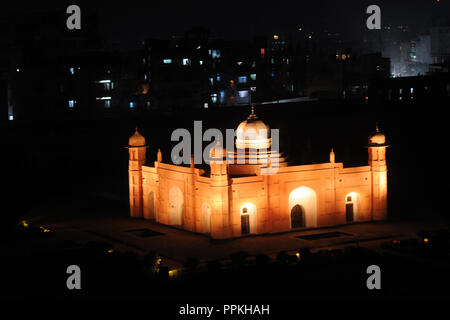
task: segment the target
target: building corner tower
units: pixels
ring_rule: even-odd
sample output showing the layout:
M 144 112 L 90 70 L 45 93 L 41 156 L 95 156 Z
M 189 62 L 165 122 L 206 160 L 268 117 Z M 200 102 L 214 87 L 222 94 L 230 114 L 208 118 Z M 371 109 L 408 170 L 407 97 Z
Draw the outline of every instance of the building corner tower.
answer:
M 370 136 L 368 142 L 369 162 L 371 173 L 372 206 L 372 220 L 383 220 L 387 219 L 387 175 L 386 152 L 387 147 L 385 135 L 379 131 L 378 124 L 377 123 L 375 133 Z
M 143 197 L 142 174 L 142 165 L 144 165 L 146 161 L 146 147 L 147 149 L 145 138 L 140 134 L 136 128 L 134 135 L 129 138 L 129 144 L 128 148 L 129 152 L 129 189 L 130 211 L 130 216 L 136 218 L 143 217 Z
M 226 149 L 221 148 L 219 143 L 215 148 L 211 149 L 210 158 L 211 158 L 210 165 L 211 190 L 212 198 L 211 225 L 211 238 L 220 239 L 230 238 L 232 235 L 230 220 L 229 193 L 230 184 L 226 158 Z

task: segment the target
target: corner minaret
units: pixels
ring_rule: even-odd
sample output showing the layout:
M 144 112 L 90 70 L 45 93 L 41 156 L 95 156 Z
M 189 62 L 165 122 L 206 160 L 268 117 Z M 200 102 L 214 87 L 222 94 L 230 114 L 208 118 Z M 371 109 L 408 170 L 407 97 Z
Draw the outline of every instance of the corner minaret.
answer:
M 375 133 L 370 136 L 368 142 L 369 164 L 371 168 L 372 194 L 372 220 L 385 220 L 387 217 L 387 175 L 386 152 L 387 145 L 385 135 L 381 133 L 377 123 Z
M 129 138 L 129 187 L 130 209 L 130 216 L 138 218 L 143 216 L 143 197 L 142 174 L 142 165 L 144 165 L 146 161 L 146 147 L 147 149 L 145 138 L 139 133 L 137 127 L 134 135 Z
M 210 151 L 210 172 L 212 201 L 211 222 L 210 232 L 212 238 L 220 239 L 229 238 L 232 236 L 232 232 L 230 224 L 229 201 L 229 194 L 230 182 L 228 174 L 228 169 L 226 159 L 227 152 L 219 143 Z

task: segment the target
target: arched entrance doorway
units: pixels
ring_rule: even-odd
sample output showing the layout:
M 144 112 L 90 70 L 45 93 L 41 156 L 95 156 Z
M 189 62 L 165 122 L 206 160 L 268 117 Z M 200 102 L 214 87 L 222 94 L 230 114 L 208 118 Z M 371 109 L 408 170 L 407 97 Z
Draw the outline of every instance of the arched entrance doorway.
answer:
M 175 225 L 182 226 L 183 224 L 183 215 L 184 203 L 183 194 L 179 188 L 178 187 L 174 187 L 170 190 L 169 195 L 169 224 L 171 225 Z
M 257 232 L 256 208 L 252 203 L 248 203 L 241 207 L 241 231 L 242 235 L 251 234 L 256 234 Z
M 300 225 L 300 221 L 302 227 L 317 227 L 317 199 L 316 194 L 314 190 L 310 188 L 302 186 L 292 191 L 289 196 L 289 207 L 291 214 L 290 220 L 291 228 L 298 228 L 297 225 Z M 300 215 L 302 220 L 299 219 Z
M 294 228 L 300 228 L 305 226 L 305 216 L 303 207 L 299 205 L 296 205 L 292 208 L 291 213 L 291 227 Z
M 357 193 L 353 192 L 352 192 L 347 195 L 346 196 L 345 201 L 346 205 L 345 207 L 346 217 L 346 221 L 348 222 L 352 222 L 357 221 L 359 214 L 359 197 Z
M 209 234 L 211 229 L 211 209 L 208 203 L 203 203 L 202 208 L 202 217 L 203 233 L 205 233 Z

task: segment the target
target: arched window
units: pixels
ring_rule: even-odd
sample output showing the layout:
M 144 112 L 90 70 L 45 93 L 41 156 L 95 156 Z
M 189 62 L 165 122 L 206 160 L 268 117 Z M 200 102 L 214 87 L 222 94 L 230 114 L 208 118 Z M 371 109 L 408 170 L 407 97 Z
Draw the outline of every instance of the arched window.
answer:
M 148 218 L 150 219 L 154 219 L 155 217 L 155 196 L 153 191 L 150 191 L 148 195 Z
M 207 233 L 208 234 L 210 233 L 211 225 L 211 209 L 208 203 L 204 202 L 202 206 L 202 210 L 203 226 L 203 233 Z
M 250 232 L 250 216 L 247 214 L 243 215 L 241 215 L 241 231 L 242 235 L 249 234 Z
M 257 233 L 256 207 L 252 204 L 250 203 L 246 203 L 241 209 L 241 231 L 242 235 L 250 234 L 254 234 Z
M 172 225 L 182 226 L 183 225 L 184 215 L 183 213 L 184 209 L 184 199 L 182 191 L 177 187 L 173 187 L 170 189 L 169 196 L 169 224 Z
M 352 202 L 348 202 L 350 203 L 346 203 L 346 221 L 349 222 L 353 222 L 354 220 L 354 207 Z
M 357 221 L 359 218 L 359 195 L 355 192 L 351 192 L 351 193 L 347 195 L 345 199 L 346 199 L 345 207 L 346 221 L 349 222 Z

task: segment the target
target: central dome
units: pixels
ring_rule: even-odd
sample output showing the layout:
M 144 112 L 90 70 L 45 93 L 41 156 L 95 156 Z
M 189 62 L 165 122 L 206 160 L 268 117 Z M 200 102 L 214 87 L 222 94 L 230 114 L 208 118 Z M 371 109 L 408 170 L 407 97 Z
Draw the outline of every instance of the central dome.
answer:
M 236 131 L 236 146 L 238 149 L 253 148 L 257 149 L 270 147 L 270 127 L 257 117 L 254 112 L 254 108 L 252 105 L 252 110 L 250 114 L 247 119 L 240 123 Z

